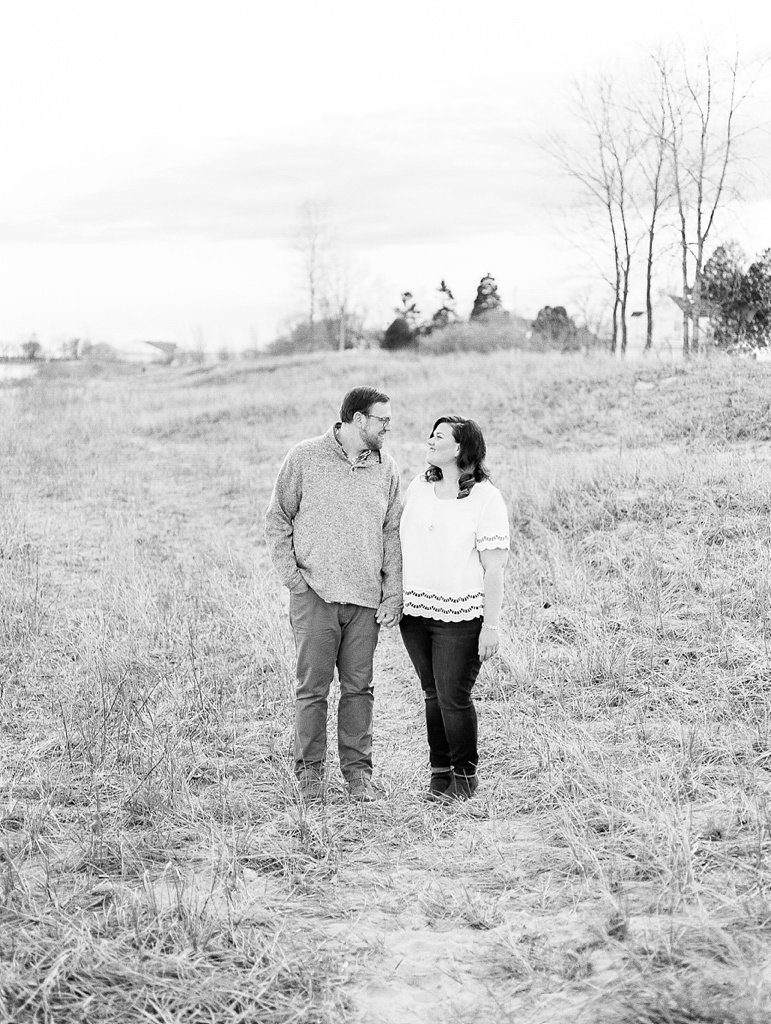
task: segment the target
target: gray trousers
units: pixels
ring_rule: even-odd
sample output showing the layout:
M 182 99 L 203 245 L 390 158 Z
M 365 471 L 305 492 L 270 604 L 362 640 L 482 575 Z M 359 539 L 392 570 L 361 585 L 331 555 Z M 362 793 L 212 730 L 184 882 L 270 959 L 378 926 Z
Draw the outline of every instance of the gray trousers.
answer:
M 338 748 L 342 775 L 349 781 L 362 775 L 370 776 L 372 772 L 372 726 L 374 701 L 373 659 L 379 633 L 374 609 L 346 603 L 326 602 L 310 589 L 303 593 L 290 595 L 290 620 L 294 634 L 297 656 L 297 679 L 295 721 L 295 770 L 297 774 L 309 769 L 321 769 L 325 762 L 327 747 L 327 704 L 330 687 L 337 667 L 341 690 L 338 708 Z

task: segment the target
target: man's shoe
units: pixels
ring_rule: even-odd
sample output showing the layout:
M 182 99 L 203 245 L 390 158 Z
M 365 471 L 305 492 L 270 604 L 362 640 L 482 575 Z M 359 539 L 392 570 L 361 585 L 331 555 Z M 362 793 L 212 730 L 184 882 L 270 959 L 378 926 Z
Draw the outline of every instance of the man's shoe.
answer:
M 349 781 L 348 784 L 349 795 L 351 799 L 361 802 L 374 802 L 377 798 L 372 786 L 370 779 L 367 775 L 362 775 Z
M 314 770 L 306 770 L 297 776 L 300 798 L 306 802 L 318 802 L 322 800 L 324 793 L 323 778 L 319 772 Z
M 452 784 L 453 774 L 450 768 L 445 770 L 432 770 L 428 791 L 426 794 L 426 800 L 434 802 L 443 800 L 447 791 Z

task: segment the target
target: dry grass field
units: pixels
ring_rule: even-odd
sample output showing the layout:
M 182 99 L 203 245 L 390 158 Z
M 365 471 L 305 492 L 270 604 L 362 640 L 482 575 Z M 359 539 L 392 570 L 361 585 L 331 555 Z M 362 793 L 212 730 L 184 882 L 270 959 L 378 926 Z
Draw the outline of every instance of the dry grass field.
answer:
M 574 1024 L 765 1024 L 771 1017 L 771 447 L 771 376 L 763 365 L 717 361 L 674 367 L 498 352 L 437 357 L 361 353 L 165 369 L 49 363 L 35 379 L 0 387 L 0 1023 L 5 1024 L 296 1024 Z M 291 775 L 292 641 L 262 537 L 262 517 L 278 465 L 290 445 L 332 423 L 343 391 L 355 383 L 375 383 L 391 393 L 395 426 L 390 445 L 407 481 L 422 468 L 422 443 L 436 414 L 453 411 L 477 417 L 485 429 L 494 479 L 509 501 L 513 533 L 501 655 L 484 668 L 478 687 L 483 782 L 477 800 L 449 809 L 420 801 L 428 773 L 420 693 L 395 631 L 383 634 L 376 662 L 376 805 L 350 805 L 333 763 L 328 805 L 310 810 L 299 804 Z

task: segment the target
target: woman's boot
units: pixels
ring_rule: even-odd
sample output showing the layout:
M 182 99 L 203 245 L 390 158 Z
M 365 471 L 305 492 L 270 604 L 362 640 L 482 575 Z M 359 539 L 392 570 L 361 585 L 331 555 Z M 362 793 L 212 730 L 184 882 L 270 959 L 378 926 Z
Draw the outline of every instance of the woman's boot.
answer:
M 452 769 L 448 768 L 446 769 L 432 769 L 428 793 L 427 792 L 426 799 L 432 801 L 443 800 L 452 784 L 453 778 Z
M 455 770 L 453 774 L 452 782 L 444 795 L 444 799 L 451 799 L 463 801 L 472 798 L 478 787 L 479 782 L 476 772 L 466 772 Z

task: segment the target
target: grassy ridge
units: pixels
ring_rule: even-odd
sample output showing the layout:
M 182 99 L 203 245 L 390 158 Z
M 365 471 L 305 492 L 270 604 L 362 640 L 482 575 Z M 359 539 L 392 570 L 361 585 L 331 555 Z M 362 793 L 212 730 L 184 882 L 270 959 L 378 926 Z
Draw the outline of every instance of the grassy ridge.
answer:
M 769 1019 L 769 724 L 769 383 L 766 367 L 734 362 L 697 364 L 687 370 L 505 353 L 437 358 L 360 353 L 166 371 L 51 365 L 37 380 L 0 390 L 0 1021 L 343 1021 L 378 1006 L 370 980 L 410 936 L 474 937 L 480 958 L 453 967 L 476 1000 L 468 1020 L 534 1020 L 725 1021 L 748 1024 Z M 291 640 L 262 540 L 262 515 L 278 465 L 292 442 L 327 428 L 347 386 L 380 383 L 393 397 L 395 427 L 390 444 L 407 480 L 422 468 L 422 443 L 436 415 L 453 410 L 477 417 L 485 428 L 494 478 L 509 502 L 515 541 L 508 571 L 503 650 L 478 683 L 485 789 L 475 804 L 449 816 L 419 803 L 426 756 L 415 684 L 396 636 L 385 635 L 378 650 L 377 779 L 385 799 L 365 814 L 349 809 L 335 775 L 324 814 L 308 815 L 296 800 L 288 762 L 292 708 Z M 394 969 L 390 994 L 411 986 Z M 458 1021 L 466 1011 L 460 989 L 453 1010 Z

